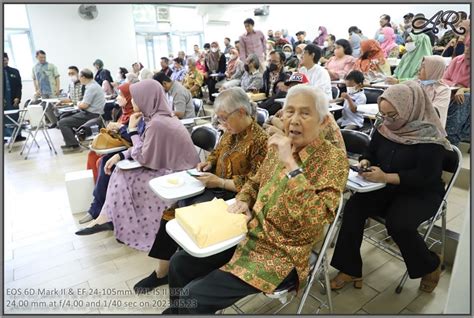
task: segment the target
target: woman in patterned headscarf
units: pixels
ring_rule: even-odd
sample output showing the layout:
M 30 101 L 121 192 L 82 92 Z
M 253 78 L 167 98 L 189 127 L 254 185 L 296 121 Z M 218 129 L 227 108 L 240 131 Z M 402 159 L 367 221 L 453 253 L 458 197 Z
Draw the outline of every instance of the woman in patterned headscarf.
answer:
M 369 217 L 382 216 L 385 220 L 388 233 L 399 247 L 405 261 L 410 279 L 421 278 L 420 290 L 431 292 L 437 285 L 440 276 L 441 260 L 439 256 L 429 250 L 425 242 L 417 230 L 420 224 L 433 216 L 439 208 L 444 192 L 444 185 L 441 178 L 443 167 L 442 165 L 446 150 L 452 150 L 449 141 L 445 138 L 446 134 L 429 98 L 418 83 L 414 81 L 409 81 L 388 88 L 379 98 L 378 103 L 380 111 L 378 115 L 383 119 L 383 123 L 378 127 L 372 138 L 367 152 L 361 156 L 359 165 L 370 171 L 359 173 L 365 180 L 387 184 L 384 188 L 367 193 L 357 193 L 350 198 L 345 207 L 342 224 L 332 260 L 331 265 L 340 271 L 335 278 L 331 280 L 331 289 L 336 290 L 352 282 L 356 288 L 362 288 L 362 261 L 360 253 L 365 221 Z
M 372 72 L 376 74 L 379 73 L 386 75 L 391 75 L 390 66 L 385 59 L 384 54 L 382 49 L 377 41 L 372 39 L 361 41 L 361 55 L 356 61 L 354 65 L 354 69 L 362 72 L 365 74 Z

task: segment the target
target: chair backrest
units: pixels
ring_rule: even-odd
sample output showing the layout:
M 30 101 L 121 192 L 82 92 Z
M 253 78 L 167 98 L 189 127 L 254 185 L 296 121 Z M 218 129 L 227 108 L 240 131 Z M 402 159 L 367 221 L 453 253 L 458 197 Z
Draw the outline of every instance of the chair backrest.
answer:
M 44 110 L 42 105 L 28 105 L 27 108 L 28 115 L 31 127 L 35 128 L 41 125 L 43 121 L 44 114 Z
M 339 97 L 340 91 L 338 87 L 336 86 L 332 86 L 332 95 L 333 99 L 335 99 Z
M 192 99 L 193 103 L 196 116 L 200 115 L 199 114 L 199 111 L 203 105 L 203 101 L 200 99 L 194 98 Z
M 345 144 L 346 150 L 349 154 L 362 154 L 369 146 L 371 138 L 366 134 L 358 131 L 345 129 L 341 129 L 341 133 Z
M 257 122 L 261 127 L 266 122 L 269 117 L 269 114 L 267 110 L 262 108 L 257 107 Z
M 462 154 L 458 147 L 452 145 L 453 151 L 445 150 L 445 155 L 443 161 L 443 171 L 447 172 L 452 174 L 446 185 L 446 192 L 445 197 L 448 195 L 455 182 L 458 176 L 461 169 L 462 158 Z
M 201 127 L 197 127 L 192 131 L 191 136 L 191 138 L 194 144 L 195 145 L 200 148 L 204 150 L 209 152 L 213 150 L 215 147 L 217 142 L 218 136 L 218 132 L 212 128 L 205 126 L 199 126 Z
M 366 103 L 369 104 L 376 104 L 377 102 L 378 97 L 383 94 L 384 90 L 382 89 L 364 88 L 364 92 L 366 96 Z
M 27 108 L 30 103 L 31 103 L 31 99 L 30 99 L 26 100 L 26 101 L 22 106 L 20 103 L 19 108 L 19 109 L 23 109 Z

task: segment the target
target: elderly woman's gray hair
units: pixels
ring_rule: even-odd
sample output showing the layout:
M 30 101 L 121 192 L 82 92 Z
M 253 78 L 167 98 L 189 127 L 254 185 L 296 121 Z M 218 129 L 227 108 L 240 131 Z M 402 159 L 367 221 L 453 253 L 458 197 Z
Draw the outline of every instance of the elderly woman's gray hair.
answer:
M 195 66 L 196 64 L 196 60 L 193 58 L 191 57 L 186 60 L 187 62 L 188 67 L 190 65 Z
M 248 56 L 249 62 L 250 63 L 252 63 L 255 67 L 255 69 L 259 69 L 260 67 L 260 62 L 257 55 L 255 54 L 251 54 Z
M 246 92 L 242 88 L 238 87 L 232 87 L 220 93 L 217 97 L 214 103 L 215 108 L 215 112 L 222 111 L 230 113 L 243 107 L 247 114 L 251 116 L 253 112 L 252 113 L 252 109 L 251 102 Z
M 329 101 L 327 97 L 324 93 L 320 88 L 315 87 L 305 84 L 301 84 L 292 87 L 289 89 L 285 100 L 284 107 L 286 107 L 288 100 L 293 96 L 297 95 L 301 95 L 311 96 L 314 102 L 314 106 L 319 116 L 320 122 L 321 124 L 329 113 Z

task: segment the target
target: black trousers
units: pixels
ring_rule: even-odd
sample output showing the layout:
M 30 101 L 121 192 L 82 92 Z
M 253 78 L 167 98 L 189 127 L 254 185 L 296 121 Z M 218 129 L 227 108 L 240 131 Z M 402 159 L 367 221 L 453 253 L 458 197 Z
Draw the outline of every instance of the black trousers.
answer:
M 184 251 L 180 251 L 173 255 L 171 259 L 168 279 L 170 294 L 171 313 L 176 314 L 213 314 L 218 310 L 226 308 L 230 306 L 240 299 L 252 294 L 258 293 L 261 291 L 241 280 L 232 274 L 219 270 L 219 268 L 229 262 L 233 255 L 236 247 L 227 250 L 209 257 L 201 258 L 197 258 L 190 255 Z
M 206 82 L 208 87 L 209 97 L 210 101 L 214 102 L 215 98 L 216 97 L 212 96 L 213 94 L 217 92 L 216 86 L 217 82 L 218 82 L 224 78 L 225 77 L 220 77 L 216 78 L 212 77 L 209 77 Z
M 362 241 L 365 222 L 369 216 L 381 216 L 385 218 L 387 231 L 399 248 L 406 264 L 410 279 L 419 278 L 434 271 L 439 264 L 439 259 L 436 254 L 430 251 L 416 229 L 420 224 L 435 214 L 441 202 L 442 198 L 440 194 L 432 193 L 402 193 L 390 187 L 366 193 L 357 193 L 349 199 L 344 209 L 342 224 L 332 260 L 331 265 L 346 274 L 357 277 L 362 277 L 362 261 L 360 253 L 360 248 Z
M 162 218 L 159 229 L 152 247 L 150 251 L 148 256 L 159 259 L 164 260 L 170 260 L 172 256 L 176 251 L 179 245 L 170 237 L 166 231 L 166 223 L 169 222 L 163 219 Z M 233 199 L 237 193 L 217 188 L 215 189 L 207 189 L 201 194 L 197 196 L 187 199 L 179 201 L 178 204 L 179 207 L 183 207 L 198 203 L 210 201 L 215 197 L 219 199 L 220 198 L 226 200 Z
M 274 100 L 280 98 L 285 98 L 287 93 L 285 92 L 279 92 L 261 103 L 260 102 L 259 107 L 267 110 L 268 111 L 270 116 L 274 115 L 283 107 L 283 103 L 277 102 Z

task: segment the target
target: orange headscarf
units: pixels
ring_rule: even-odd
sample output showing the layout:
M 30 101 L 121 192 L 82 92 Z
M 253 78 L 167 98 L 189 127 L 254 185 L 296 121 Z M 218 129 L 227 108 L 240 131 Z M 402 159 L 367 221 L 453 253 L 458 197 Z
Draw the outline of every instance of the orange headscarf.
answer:
M 123 124 L 127 124 L 131 115 L 133 112 L 133 106 L 131 102 L 132 96 L 131 98 L 130 87 L 130 83 L 123 83 L 123 84 L 118 87 L 118 88 L 123 96 L 126 100 L 126 104 L 122 109 L 122 114 L 119 119 L 118 121 Z
M 354 66 L 354 70 L 358 70 L 364 73 L 371 71 L 378 71 L 377 64 L 372 63 L 373 60 L 377 60 L 379 64 L 384 64 L 386 61 L 384 56 L 384 52 L 377 41 L 372 39 L 362 41 L 360 46 L 361 50 L 361 56 L 356 61 Z

